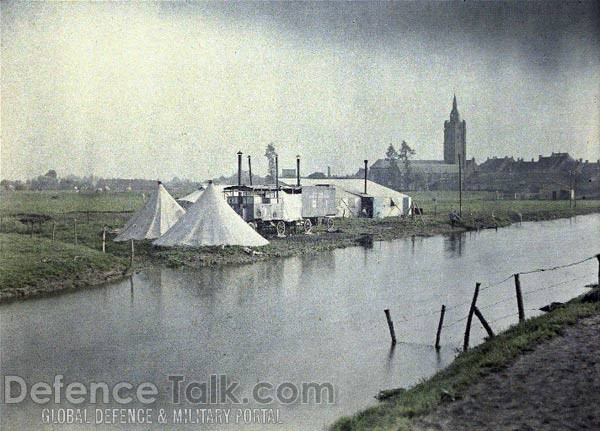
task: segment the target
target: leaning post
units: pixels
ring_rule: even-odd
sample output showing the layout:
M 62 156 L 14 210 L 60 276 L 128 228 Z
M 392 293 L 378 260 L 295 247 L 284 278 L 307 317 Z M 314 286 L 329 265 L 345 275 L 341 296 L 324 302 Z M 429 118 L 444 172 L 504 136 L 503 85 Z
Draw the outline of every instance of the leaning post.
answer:
M 517 273 L 518 274 L 514 274 L 517 302 L 518 308 L 519 322 L 523 322 L 525 319 L 523 300 L 520 281 L 519 274 Z
M 102 252 L 105 253 L 106 251 L 106 226 L 103 227 L 102 238 Z
M 477 282 L 476 285 L 471 305 L 469 310 L 465 332 L 464 337 L 464 342 L 463 349 L 464 351 L 468 350 L 469 343 L 470 333 L 474 311 L 479 293 L 481 283 Z
M 443 323 L 445 314 L 446 306 L 442 304 L 440 318 L 439 320 L 437 332 L 436 334 L 435 349 L 438 350 L 440 349 L 440 340 Z
M 489 338 L 493 338 L 495 336 L 490 326 L 480 311 L 477 307 L 474 307 L 474 312 L 476 316 L 480 321 L 482 325 L 486 331 L 489 337 Z
M 389 309 L 385 309 L 384 311 L 388 325 L 392 342 L 392 346 L 396 344 L 396 337 L 392 319 L 391 318 Z

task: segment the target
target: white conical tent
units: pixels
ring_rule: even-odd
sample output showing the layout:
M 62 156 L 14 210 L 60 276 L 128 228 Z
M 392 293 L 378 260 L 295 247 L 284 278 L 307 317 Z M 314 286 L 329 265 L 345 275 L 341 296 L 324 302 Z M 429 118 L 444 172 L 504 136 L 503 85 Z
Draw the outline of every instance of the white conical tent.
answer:
M 185 211 L 173 198 L 160 182 L 155 191 L 141 209 L 133 215 L 116 238 L 115 241 L 119 241 L 151 239 L 156 239 L 169 230 L 185 212 Z
M 253 229 L 231 208 L 223 198 L 219 196 L 213 184 L 210 184 L 195 203 L 177 223 L 167 232 L 157 240 L 153 242 L 154 245 L 165 246 L 185 245 L 190 246 L 207 246 L 226 245 L 259 246 L 267 245 L 268 241 Z

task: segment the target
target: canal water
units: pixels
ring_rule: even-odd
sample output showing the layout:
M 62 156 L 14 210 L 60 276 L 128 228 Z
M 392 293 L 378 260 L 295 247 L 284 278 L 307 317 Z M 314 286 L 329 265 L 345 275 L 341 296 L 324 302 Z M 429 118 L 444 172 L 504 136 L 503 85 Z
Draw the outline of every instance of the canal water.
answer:
M 193 270 L 157 269 L 136 274 L 132 279 L 101 288 L 0 306 L 1 375 L 18 375 L 30 384 L 41 380 L 51 384 L 55 375 L 62 374 L 65 382 L 154 383 L 159 387 L 158 401 L 148 406 L 156 412 L 163 408 L 169 415 L 169 424 L 153 426 L 157 429 L 235 429 L 320 430 L 337 418 L 376 403 L 373 396 L 383 389 L 409 387 L 452 362 L 462 341 L 466 314 L 476 281 L 483 283 L 478 306 L 497 332 L 517 321 L 513 279 L 497 284 L 514 273 L 579 261 L 599 253 L 600 215 L 516 225 L 501 229 L 459 234 L 447 237 L 415 238 L 377 243 L 371 248 L 354 247 L 310 256 L 302 256 L 247 265 Z M 208 382 L 211 375 L 226 375 L 229 381 L 240 382 L 236 393 L 251 399 L 245 405 L 214 405 L 210 408 L 271 408 L 282 424 L 267 426 L 257 423 L 250 425 L 172 425 L 172 408 L 196 408 L 189 403 L 173 406 L 169 375 L 182 375 L 188 381 Z M 567 300 L 587 290 L 583 287 L 597 279 L 598 262 L 594 259 L 581 264 L 555 271 L 521 275 L 526 315 L 539 315 L 538 308 L 550 302 Z M 278 385 L 288 382 L 301 389 L 302 383 L 327 382 L 334 386 L 334 404 L 287 404 L 277 400 L 263 407 L 250 398 L 256 382 L 268 382 L 274 387 L 261 393 L 275 396 Z M 16 405 L 0 404 L 2 429 L 10 429 L 9 424 L 21 423 L 20 429 L 63 429 L 57 425 L 41 425 L 42 408 L 88 408 L 92 423 L 95 408 L 144 407 L 140 404 L 36 404 L 28 399 Z M 439 353 L 433 347 L 441 304 L 448 306 Z M 399 343 L 392 349 L 384 312 L 389 307 Z M 475 320 L 471 344 L 480 343 L 485 333 Z M 73 425 L 65 429 L 92 429 L 94 425 Z M 130 429 L 129 425 L 111 425 L 109 429 Z M 281 394 L 289 398 L 294 393 L 288 389 Z

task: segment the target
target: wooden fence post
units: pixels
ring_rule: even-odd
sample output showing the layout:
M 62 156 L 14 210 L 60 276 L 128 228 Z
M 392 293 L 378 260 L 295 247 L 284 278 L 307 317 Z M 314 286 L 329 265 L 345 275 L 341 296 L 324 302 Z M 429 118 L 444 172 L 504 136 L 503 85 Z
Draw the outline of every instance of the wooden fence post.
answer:
M 519 322 L 523 322 L 525 319 L 523 300 L 520 282 L 519 274 L 517 273 L 518 274 L 514 274 L 517 302 L 518 308 Z
M 105 253 L 106 251 L 106 226 L 103 227 L 102 238 L 102 252 Z
M 438 350 L 440 349 L 440 340 L 443 324 L 445 313 L 446 308 L 445 305 L 442 305 L 441 310 L 440 318 L 439 320 L 437 332 L 436 334 L 435 349 Z
M 596 259 L 597 257 L 599 267 L 598 268 L 598 284 L 600 287 L 600 254 L 598 254 L 597 256 L 596 254 Z
M 385 309 L 384 312 L 385 313 L 389 329 L 392 342 L 392 346 L 396 344 L 396 337 L 394 329 L 393 322 L 391 318 L 389 309 Z
M 55 235 L 56 223 L 53 219 L 52 234 L 52 240 L 54 243 L 55 239 Z
M 484 328 L 488 334 L 489 337 L 491 338 L 495 336 L 490 326 L 483 316 L 479 309 L 475 306 L 474 311 L 475 315 L 477 316 Z
M 78 219 L 74 218 L 74 233 L 75 245 L 79 244 L 78 243 L 77 232 L 77 220 Z
M 464 342 L 463 349 L 464 351 L 468 350 L 470 333 L 472 321 L 472 319 L 478 296 L 481 283 L 477 282 L 476 285 L 471 305 L 469 311 L 464 337 Z
M 134 252 L 135 254 L 134 247 L 134 241 L 135 240 L 131 239 L 131 248 L 130 265 L 132 270 L 133 270 L 134 258 Z

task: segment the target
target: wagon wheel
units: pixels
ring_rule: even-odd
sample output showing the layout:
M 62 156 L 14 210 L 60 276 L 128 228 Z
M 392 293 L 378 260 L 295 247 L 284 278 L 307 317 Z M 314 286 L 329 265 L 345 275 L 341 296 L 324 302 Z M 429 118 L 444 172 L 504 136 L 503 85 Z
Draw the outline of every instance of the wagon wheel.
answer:
M 312 223 L 310 219 L 305 219 L 303 223 L 304 232 L 307 234 L 311 233 L 312 229 Z
M 327 229 L 328 231 L 332 231 L 334 228 L 334 222 L 333 218 L 327 218 Z
M 249 222 L 248 223 L 248 224 L 252 229 L 256 231 L 258 227 L 256 222 L 251 221 Z
M 284 221 L 278 221 L 276 225 L 276 228 L 278 236 L 282 237 L 285 236 L 286 230 L 286 225 Z

